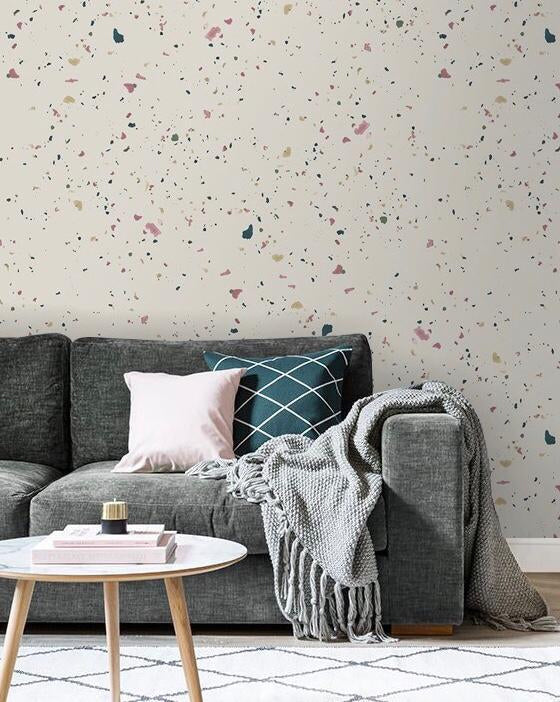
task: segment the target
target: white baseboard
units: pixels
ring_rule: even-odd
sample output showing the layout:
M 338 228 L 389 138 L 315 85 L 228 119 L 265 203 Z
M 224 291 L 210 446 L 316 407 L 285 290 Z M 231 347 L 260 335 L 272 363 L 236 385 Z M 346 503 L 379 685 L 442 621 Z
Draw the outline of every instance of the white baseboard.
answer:
M 529 573 L 555 573 L 560 572 L 560 538 L 508 538 L 507 541 L 515 557 L 523 571 Z

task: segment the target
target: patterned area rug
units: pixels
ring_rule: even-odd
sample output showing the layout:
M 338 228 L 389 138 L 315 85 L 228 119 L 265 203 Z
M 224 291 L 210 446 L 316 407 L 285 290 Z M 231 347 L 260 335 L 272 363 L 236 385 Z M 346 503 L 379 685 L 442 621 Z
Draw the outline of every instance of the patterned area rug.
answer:
M 546 702 L 560 699 L 560 647 L 525 648 L 455 647 L 349 647 L 317 646 L 304 648 L 280 647 L 197 647 L 197 653 L 205 702 L 423 702 L 469 701 Z M 99 646 L 82 647 L 21 648 L 8 702 L 47 700 L 59 702 L 101 702 L 109 699 L 106 650 Z M 121 654 L 122 686 L 121 702 L 176 702 L 187 699 L 183 674 L 175 647 L 123 647 Z

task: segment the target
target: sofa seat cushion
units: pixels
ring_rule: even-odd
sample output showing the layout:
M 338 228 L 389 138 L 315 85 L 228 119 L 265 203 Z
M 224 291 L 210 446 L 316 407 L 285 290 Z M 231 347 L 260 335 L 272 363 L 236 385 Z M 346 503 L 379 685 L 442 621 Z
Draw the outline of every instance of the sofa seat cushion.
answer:
M 61 477 L 62 472 L 52 467 L 19 461 L 0 460 L 0 539 L 7 539 L 27 536 L 29 532 L 29 520 L 30 502 L 32 498 L 49 484 Z
M 105 461 L 85 465 L 66 475 L 42 493 L 33 501 L 31 509 L 31 535 L 46 534 L 70 524 L 99 523 L 101 516 L 102 503 L 115 499 L 126 501 L 129 507 L 129 523 L 164 523 L 166 528 L 180 532 L 214 536 L 241 542 L 247 546 L 249 553 L 258 554 L 267 553 L 259 506 L 229 497 L 226 491 L 225 481 L 204 480 L 194 477 L 188 478 L 182 473 L 150 474 L 120 474 L 111 472 L 116 465 L 116 461 Z
M 206 480 L 177 473 L 159 474 L 127 474 L 111 473 L 116 461 L 104 461 L 85 465 L 66 475 L 41 492 L 31 503 L 30 535 L 46 534 L 56 529 L 63 529 L 67 524 L 96 523 L 101 519 L 101 503 L 115 499 L 127 501 L 129 508 L 129 522 L 134 523 L 164 523 L 166 528 L 182 532 L 230 539 L 244 544 L 250 554 L 268 554 L 259 506 L 230 496 L 227 492 L 225 480 Z M 374 519 L 384 527 L 375 529 L 380 543 L 375 546 L 385 548 L 384 511 L 382 516 Z

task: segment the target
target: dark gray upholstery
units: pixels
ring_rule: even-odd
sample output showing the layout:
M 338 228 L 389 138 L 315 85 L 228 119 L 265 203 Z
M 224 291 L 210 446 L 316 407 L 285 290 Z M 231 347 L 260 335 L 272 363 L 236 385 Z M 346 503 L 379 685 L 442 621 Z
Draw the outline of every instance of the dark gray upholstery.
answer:
M 274 596 L 272 568 L 268 556 L 252 556 L 231 567 L 212 573 L 183 578 L 187 596 L 191 621 L 196 624 L 287 624 L 279 610 Z M 103 607 L 103 593 L 101 584 L 86 584 L 36 583 L 28 618 L 29 622 L 71 622 L 100 623 L 104 622 Z M 120 584 L 120 618 L 123 623 L 167 623 L 171 621 L 164 585 L 161 581 Z M 0 580 L 0 619 L 5 620 L 8 613 L 14 586 L 12 581 Z M 387 586 L 387 558 L 381 553 L 378 557 L 383 610 L 386 614 L 389 610 L 389 596 Z
M 185 533 L 214 536 L 244 543 L 250 554 L 268 554 L 259 506 L 230 496 L 226 491 L 226 481 L 204 480 L 194 477 L 189 479 L 183 474 L 123 474 L 110 472 L 115 465 L 115 461 L 90 464 L 77 469 L 49 486 L 32 501 L 30 535 L 46 534 L 72 523 L 95 523 L 99 521 L 102 503 L 114 499 L 125 500 L 129 506 L 129 519 L 131 523 L 164 523 L 166 528 Z M 374 528 L 376 548 L 383 549 L 386 543 L 384 503 L 380 502 L 371 518 Z
M 68 364 L 70 341 L 64 336 L 57 334 L 45 334 L 18 338 L 0 338 L 0 459 L 36 463 L 66 469 L 69 465 L 70 451 L 68 418 L 69 404 L 69 375 Z
M 342 410 L 344 415 L 356 400 L 372 393 L 371 353 L 367 339 L 362 335 L 347 336 L 215 341 L 179 341 L 175 342 L 94 338 L 79 339 L 72 344 L 71 359 L 72 395 L 71 415 L 73 462 L 75 467 L 102 460 L 118 460 L 127 452 L 129 409 L 129 393 L 122 375 L 127 371 L 162 372 L 173 374 L 185 374 L 208 371 L 202 352 L 209 350 L 255 357 L 262 357 L 318 350 L 341 345 L 351 346 L 353 350 L 344 385 Z
M 10 539 L 29 535 L 29 512 L 31 499 L 47 485 L 61 476 L 62 472 L 52 467 L 31 463 L 6 460 L 0 460 L 0 539 Z
M 250 553 L 267 554 L 259 506 L 231 498 L 225 491 L 225 481 L 206 481 L 195 478 L 186 478 L 183 473 L 167 474 L 114 474 L 110 472 L 116 462 L 102 462 L 87 465 L 73 471 L 40 493 L 32 503 L 31 514 L 30 535 L 47 534 L 68 524 L 99 522 L 102 502 L 114 499 L 125 500 L 129 506 L 129 519 L 131 523 L 164 523 L 166 527 L 180 532 L 214 536 L 238 541 L 246 545 Z
M 111 474 L 110 469 L 127 450 L 129 394 L 122 377 L 129 370 L 184 374 L 207 370 L 202 351 L 211 350 L 261 357 L 317 350 L 343 344 L 354 348 L 344 387 L 342 411 L 346 412 L 355 400 L 372 393 L 370 348 L 364 336 L 259 340 L 163 342 L 109 339 L 81 339 L 71 345 L 71 423 L 68 416 L 68 339 L 57 334 L 19 339 L 0 339 L 0 539 L 32 534 L 43 534 L 71 523 L 95 523 L 99 519 L 101 502 L 117 498 L 129 501 L 131 521 L 160 522 L 180 531 L 220 536 L 245 543 L 251 555 L 243 562 L 222 571 L 185 579 L 192 620 L 196 623 L 237 623 L 270 624 L 283 622 L 274 597 L 271 566 L 266 547 L 259 507 L 228 497 L 223 482 L 186 479 L 183 474 Z M 445 414 L 396 415 L 386 421 L 382 431 L 384 494 L 368 523 L 374 537 L 380 575 L 384 621 L 398 623 L 460 623 L 463 613 L 462 435 L 458 422 Z M 28 620 L 47 622 L 103 622 L 102 585 L 37 584 Z M 121 586 L 121 621 L 139 623 L 170 621 L 162 582 L 126 583 Z M 0 578 L 0 620 L 7 620 L 14 584 Z M 72 427 L 73 464 L 81 467 L 66 475 L 52 466 L 63 469 L 69 465 L 68 427 Z
M 387 515 L 390 609 L 389 617 L 393 623 L 438 623 L 459 624 L 463 619 L 463 500 L 462 431 L 458 420 L 446 414 L 402 414 L 391 417 L 385 422 L 382 434 L 382 452 L 384 487 Z

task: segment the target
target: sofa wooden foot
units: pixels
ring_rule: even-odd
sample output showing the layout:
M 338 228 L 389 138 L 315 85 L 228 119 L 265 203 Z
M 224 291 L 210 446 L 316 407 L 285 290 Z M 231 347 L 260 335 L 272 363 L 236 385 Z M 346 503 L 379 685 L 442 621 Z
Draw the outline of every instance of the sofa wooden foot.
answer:
M 395 624 L 391 626 L 391 633 L 395 636 L 413 636 L 417 637 L 424 636 L 447 636 L 453 634 L 453 625 L 437 624 Z

